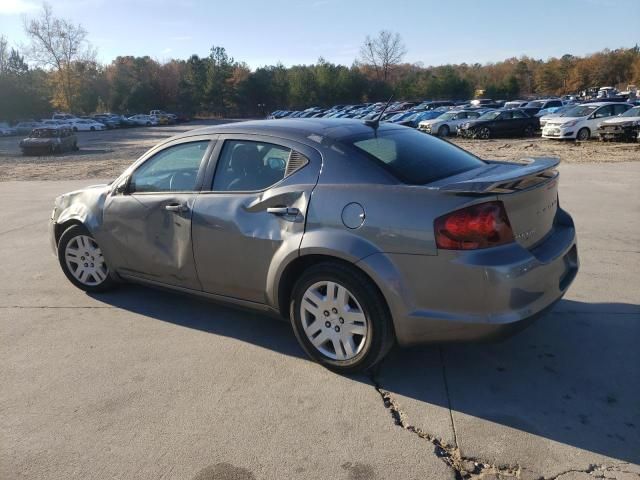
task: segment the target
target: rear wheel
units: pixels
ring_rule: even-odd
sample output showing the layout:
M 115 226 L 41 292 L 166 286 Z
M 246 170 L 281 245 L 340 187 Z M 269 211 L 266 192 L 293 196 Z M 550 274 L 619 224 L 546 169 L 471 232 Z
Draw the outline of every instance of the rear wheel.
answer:
M 395 342 L 391 318 L 384 300 L 378 290 L 365 275 L 355 269 L 339 263 L 328 262 L 313 266 L 303 274 L 294 287 L 290 307 L 290 317 L 296 337 L 307 354 L 313 359 L 329 369 L 341 373 L 350 373 L 368 370 L 381 360 Z
M 482 139 L 489 139 L 491 135 L 491 131 L 490 130 L 488 127 L 484 127 L 480 129 L 477 136 Z
M 91 131 L 95 131 L 95 127 L 93 126 L 91 126 L 90 129 Z
M 580 141 L 585 141 L 589 140 L 590 136 L 590 131 L 588 128 L 584 127 L 579 130 L 577 134 L 576 139 Z
M 73 225 L 62 234 L 58 243 L 58 259 L 63 271 L 69 280 L 77 287 L 88 292 L 100 292 L 108 290 L 115 286 L 115 281 L 111 278 L 109 269 L 105 261 L 100 247 L 86 228 L 80 225 Z
M 448 126 L 446 125 L 442 125 L 438 130 L 438 136 L 442 137 L 446 137 L 450 134 L 450 130 Z

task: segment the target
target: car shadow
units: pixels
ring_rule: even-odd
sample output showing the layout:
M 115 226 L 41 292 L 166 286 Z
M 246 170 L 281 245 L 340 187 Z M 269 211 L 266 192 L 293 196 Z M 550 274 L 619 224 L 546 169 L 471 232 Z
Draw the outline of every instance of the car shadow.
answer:
M 452 409 L 455 419 L 459 412 L 480 421 L 492 422 L 595 453 L 633 463 L 640 463 L 640 362 L 640 306 L 620 303 L 589 303 L 562 299 L 549 314 L 515 336 L 498 343 L 427 346 L 393 350 L 378 369 L 375 379 L 383 389 L 420 405 L 435 405 Z M 288 323 L 263 314 L 233 308 L 180 294 L 131 285 L 110 293 L 95 296 L 96 300 L 158 320 L 251 343 L 292 357 L 306 359 Z M 370 382 L 369 378 L 353 375 L 352 380 Z

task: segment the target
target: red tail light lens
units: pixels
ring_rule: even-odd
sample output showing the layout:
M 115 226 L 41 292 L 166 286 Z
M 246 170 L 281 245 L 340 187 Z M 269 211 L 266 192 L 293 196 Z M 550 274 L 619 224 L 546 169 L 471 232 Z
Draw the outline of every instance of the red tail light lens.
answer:
M 454 250 L 467 250 L 487 248 L 513 242 L 514 238 L 510 223 L 502 202 L 494 201 L 475 205 L 447 214 L 436 219 L 434 223 L 436 243 L 438 248 Z

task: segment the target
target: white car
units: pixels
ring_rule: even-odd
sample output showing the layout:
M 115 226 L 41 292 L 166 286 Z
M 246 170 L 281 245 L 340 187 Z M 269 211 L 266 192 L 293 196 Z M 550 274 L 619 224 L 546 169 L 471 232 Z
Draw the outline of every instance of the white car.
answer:
M 458 126 L 467 121 L 477 119 L 481 114 L 476 110 L 463 110 L 461 111 L 449 111 L 433 119 L 428 120 L 424 120 L 419 123 L 418 129 L 424 132 L 444 137 L 456 132 Z
M 149 126 L 155 126 L 159 124 L 158 119 L 154 116 L 142 114 L 138 114 L 132 116 L 127 119 L 131 121 L 136 125 Z
M 82 119 L 77 118 L 66 121 L 70 124 L 73 131 L 100 131 L 106 129 L 105 125 L 101 123 L 94 120 L 88 119 Z
M 44 119 L 39 123 L 41 123 L 41 127 L 64 128 L 64 127 L 68 128 L 72 128 L 70 123 L 68 121 L 64 120 L 60 120 L 56 119 L 57 120 L 49 119 Z
M 588 140 L 596 131 L 599 124 L 607 118 L 621 114 L 631 108 L 631 104 L 608 102 L 595 102 L 577 105 L 573 108 L 565 112 L 563 116 L 550 119 L 546 123 L 542 129 L 542 137 L 553 139 L 576 139 L 582 141 Z

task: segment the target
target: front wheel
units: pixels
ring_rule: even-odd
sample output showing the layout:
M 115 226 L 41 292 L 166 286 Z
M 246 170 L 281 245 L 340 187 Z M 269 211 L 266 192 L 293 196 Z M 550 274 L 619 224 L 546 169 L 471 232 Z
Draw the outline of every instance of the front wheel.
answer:
M 86 228 L 80 225 L 73 225 L 62 234 L 58 243 L 58 258 L 62 269 L 67 278 L 77 287 L 88 292 L 102 292 L 115 287 L 115 281 L 111 278 L 109 269 L 105 261 L 100 247 Z
M 295 334 L 302 347 L 311 358 L 326 367 L 339 373 L 354 373 L 368 370 L 380 361 L 393 345 L 394 339 L 392 320 L 385 302 L 380 292 L 364 274 L 352 267 L 338 263 L 329 262 L 316 265 L 308 269 L 297 282 L 294 288 L 290 306 L 290 317 Z
M 438 136 L 442 137 L 446 137 L 449 135 L 450 131 L 449 127 L 446 125 L 442 125 L 438 130 Z
M 530 125 L 527 125 L 524 130 L 524 136 L 527 137 L 532 137 L 534 134 L 534 127 Z
M 590 136 L 590 132 L 588 128 L 581 128 L 578 132 L 576 138 L 580 141 L 585 141 L 589 140 Z
M 481 139 L 489 139 L 491 135 L 491 132 L 489 128 L 488 127 L 484 127 L 480 129 L 478 133 L 478 137 Z

